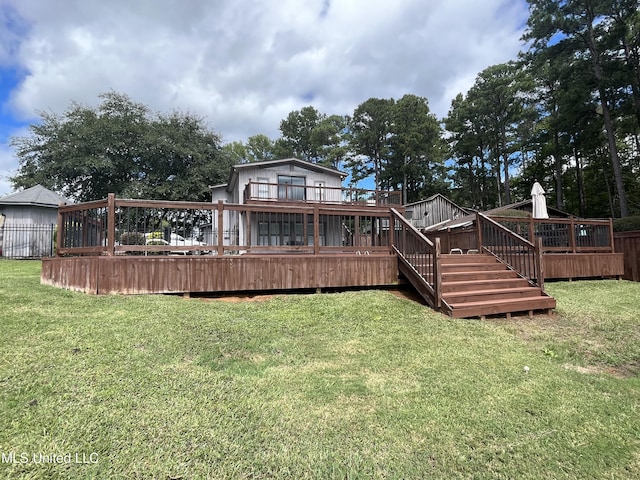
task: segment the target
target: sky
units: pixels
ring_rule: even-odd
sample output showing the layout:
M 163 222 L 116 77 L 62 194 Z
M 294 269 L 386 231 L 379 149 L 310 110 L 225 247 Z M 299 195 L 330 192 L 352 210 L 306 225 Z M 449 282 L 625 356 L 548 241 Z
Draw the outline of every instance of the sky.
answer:
M 397 99 L 408 93 L 427 97 L 432 112 L 439 118 L 446 116 L 453 98 L 471 88 L 477 75 L 486 67 L 515 59 L 520 49 L 528 12 L 526 0 L 86 0 L 0 0 L 0 197 L 13 191 L 8 178 L 20 167 L 8 139 L 29 134 L 28 126 L 38 122 L 41 112 L 63 113 L 74 102 L 89 106 L 99 105 L 99 94 L 110 91 L 120 92 L 160 113 L 168 113 L 175 110 L 201 116 L 210 128 L 221 135 L 224 143 L 242 141 L 257 133 L 278 139 L 280 122 L 292 111 L 311 105 L 324 114 L 350 115 L 359 104 L 372 97 Z

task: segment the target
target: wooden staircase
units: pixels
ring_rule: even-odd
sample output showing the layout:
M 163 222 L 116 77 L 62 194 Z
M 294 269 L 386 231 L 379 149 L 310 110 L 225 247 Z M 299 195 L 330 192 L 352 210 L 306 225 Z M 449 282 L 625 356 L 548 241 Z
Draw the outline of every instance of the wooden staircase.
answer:
M 458 248 L 459 253 L 442 254 L 440 239 L 436 237 L 433 242 L 420 232 L 396 210 L 392 208 L 393 248 L 398 258 L 398 269 L 428 304 L 435 309 L 457 318 L 479 317 L 483 318 L 490 315 L 506 315 L 508 319 L 514 313 L 527 312 L 531 317 L 534 311 L 550 311 L 556 307 L 556 301 L 545 293 L 539 284 L 543 286 L 542 251 L 541 240 L 535 245 L 480 213 L 476 213 L 477 233 L 476 244 L 483 253 L 464 254 Z M 508 266 L 516 266 L 517 270 Z
M 509 318 L 513 313 L 526 312 L 531 316 L 533 312 L 543 310 L 550 311 L 557 306 L 555 299 L 549 296 L 540 288 L 534 285 L 491 255 L 487 254 L 441 254 L 441 271 L 442 311 L 455 318 L 482 317 L 493 315 L 504 314 Z

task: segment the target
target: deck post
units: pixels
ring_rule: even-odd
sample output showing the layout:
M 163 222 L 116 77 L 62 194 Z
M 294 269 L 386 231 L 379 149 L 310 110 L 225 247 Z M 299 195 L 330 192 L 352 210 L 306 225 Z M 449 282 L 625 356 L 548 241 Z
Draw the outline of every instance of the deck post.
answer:
M 313 209 L 313 224 L 314 246 L 314 256 L 319 254 L 320 241 L 319 228 L 320 223 L 319 220 L 319 204 L 314 204 Z M 325 234 L 326 236 L 326 231 Z
M 82 211 L 81 223 L 83 226 L 82 230 L 81 228 L 82 238 L 81 242 L 82 247 L 88 246 L 88 231 L 89 229 L 85 227 L 89 223 L 88 218 L 86 211 Z
M 534 253 L 535 257 L 536 269 L 538 274 L 537 282 L 540 289 L 544 291 L 544 274 L 543 249 L 543 245 L 542 238 L 536 238 L 534 243 L 535 247 Z
M 613 224 L 613 219 L 609 217 L 609 235 L 610 249 L 610 253 L 615 253 L 615 242 Z
M 107 252 L 106 252 L 108 256 L 114 256 L 115 248 L 115 193 L 109 193 L 107 200 Z
M 440 237 L 436 237 L 434 244 L 435 248 L 434 267 L 434 282 L 435 298 L 436 308 L 440 310 L 442 303 L 442 290 L 441 285 L 442 281 L 441 274 L 441 246 Z
M 535 221 L 533 217 L 529 217 L 528 219 L 529 227 L 529 240 L 531 243 L 535 243 L 535 230 L 534 225 L 535 227 Z
M 482 253 L 483 243 L 483 238 L 481 221 L 481 217 L 479 213 L 476 213 L 477 238 L 478 246 L 478 250 L 481 254 Z
M 224 218 L 223 201 L 218 199 L 217 210 L 217 220 L 218 226 L 217 224 L 218 229 L 217 234 L 217 255 L 222 256 L 224 255 L 224 237 L 223 233 L 224 223 Z
M 394 216 L 392 211 L 389 217 L 389 236 L 388 234 L 389 239 L 388 240 L 390 249 L 390 253 L 393 254 L 394 253 L 393 246 L 394 248 L 395 238 L 395 221 Z
M 60 253 L 63 244 L 62 240 L 64 235 L 67 234 L 63 230 L 63 216 L 60 210 L 61 205 L 62 207 L 66 203 L 60 203 L 57 213 L 57 224 L 56 247 L 56 252 L 55 256 L 61 256 Z
M 247 210 L 245 213 L 245 234 L 244 243 L 250 250 L 251 244 L 251 210 Z M 243 245 L 238 245 L 239 248 Z M 239 238 L 238 241 L 240 240 Z
M 570 218 L 570 223 L 569 242 L 569 246 L 571 250 L 572 253 L 576 253 L 576 235 L 574 218 L 572 215 Z
M 302 232 L 303 238 L 302 245 L 307 246 L 308 246 L 308 220 L 309 222 L 308 216 L 308 212 L 307 214 L 306 212 L 302 214 L 303 220 L 303 225 L 302 223 L 303 229 L 303 234 Z

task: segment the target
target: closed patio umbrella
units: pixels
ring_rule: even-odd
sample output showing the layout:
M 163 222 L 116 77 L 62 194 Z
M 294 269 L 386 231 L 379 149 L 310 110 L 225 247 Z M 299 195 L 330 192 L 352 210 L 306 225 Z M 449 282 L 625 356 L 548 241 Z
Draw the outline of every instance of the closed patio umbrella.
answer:
M 532 198 L 533 212 L 533 218 L 549 218 L 546 205 L 546 199 L 544 196 L 545 192 L 539 183 L 535 182 L 532 188 L 531 194 Z

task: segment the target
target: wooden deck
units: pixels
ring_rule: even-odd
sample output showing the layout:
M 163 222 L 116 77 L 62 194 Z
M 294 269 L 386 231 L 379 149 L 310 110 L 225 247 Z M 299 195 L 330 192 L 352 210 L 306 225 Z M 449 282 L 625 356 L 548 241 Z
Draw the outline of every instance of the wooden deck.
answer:
M 199 293 L 217 293 L 280 290 L 287 290 L 393 286 L 398 284 L 397 257 L 388 254 L 359 255 L 355 254 L 323 254 L 317 255 L 267 255 L 209 256 L 113 256 L 57 257 L 43 259 L 41 282 L 48 285 L 94 294 Z
M 497 218 L 514 232 L 518 232 L 525 239 L 538 238 L 533 231 L 552 232 L 580 232 L 576 225 L 586 227 L 589 234 L 586 242 L 578 236 L 565 235 L 562 239 L 554 235 L 546 235 L 543 239 L 542 251 L 543 259 L 543 274 L 545 280 L 556 280 L 590 278 L 622 278 L 633 279 L 633 271 L 639 271 L 635 265 L 640 237 L 637 233 L 628 235 L 616 234 L 615 245 L 611 221 L 563 219 L 518 219 L 520 224 L 511 218 Z M 425 233 L 432 242 L 436 237 L 440 238 L 442 253 L 447 253 L 454 249 L 458 249 L 464 252 L 471 250 L 479 250 L 477 224 L 468 228 L 455 230 L 433 231 Z
M 531 222 L 520 232 L 533 239 L 534 243 L 492 219 L 477 212 L 476 228 L 457 233 L 439 232 L 432 242 L 411 225 L 400 210 L 377 204 L 355 205 L 289 204 L 283 205 L 170 202 L 118 199 L 111 195 L 107 199 L 85 204 L 60 207 L 57 240 L 57 256 L 43 260 L 41 283 L 93 294 L 224 293 L 382 287 L 397 286 L 402 274 L 433 308 L 455 317 L 469 317 L 553 309 L 556 303 L 544 293 L 544 279 L 568 279 L 602 277 L 620 277 L 624 271 L 623 254 L 615 253 L 610 221 L 551 221 L 544 223 Z M 453 245 L 465 255 L 447 256 Z M 198 231 L 200 240 L 185 236 Z
M 620 252 L 624 252 L 624 279 L 633 281 L 640 282 L 640 231 L 632 231 L 630 232 L 620 232 L 615 234 L 614 237 L 616 251 Z
M 544 253 L 543 257 L 544 273 L 545 280 L 566 280 L 593 278 L 622 278 L 624 274 L 624 253 L 603 253 Z

